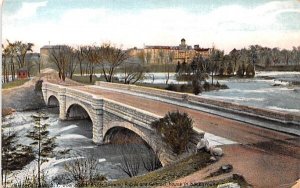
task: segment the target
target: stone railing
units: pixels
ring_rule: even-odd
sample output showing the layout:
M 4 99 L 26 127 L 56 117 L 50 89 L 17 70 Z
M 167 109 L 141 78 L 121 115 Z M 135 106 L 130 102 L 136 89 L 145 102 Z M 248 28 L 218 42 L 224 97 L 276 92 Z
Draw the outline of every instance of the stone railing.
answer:
M 105 82 L 97 81 L 95 84 L 98 86 L 116 89 L 119 89 L 132 91 L 140 93 L 149 94 L 157 96 L 170 98 L 180 100 L 184 99 L 187 95 L 187 94 L 176 92 L 165 90 L 147 87 L 133 85 L 125 84 L 121 84 Z
M 69 97 L 73 97 L 73 98 L 77 99 L 86 103 L 93 103 L 95 99 L 96 99 L 98 98 L 94 95 L 87 92 L 82 91 L 70 88 L 66 88 L 66 90 L 65 95 Z
M 104 103 L 103 107 L 104 109 L 102 110 L 110 112 L 124 119 L 137 124 L 145 127 L 149 129 L 149 125 L 154 121 L 160 118 L 160 116 L 150 113 L 146 111 L 129 106 L 118 102 L 107 99 L 103 99 L 103 103 Z M 43 89 L 45 90 L 49 90 L 57 93 L 58 94 L 63 91 L 64 95 L 66 95 L 66 97 L 71 97 L 85 103 L 92 104 L 96 102 L 99 98 L 103 98 L 100 96 L 94 95 L 87 92 L 81 91 L 76 89 L 49 83 L 43 83 Z
M 287 113 L 271 110 L 262 109 L 254 107 L 242 105 L 237 104 L 220 100 L 210 99 L 204 97 L 192 95 L 193 94 L 182 93 L 152 88 L 133 85 L 122 84 L 103 82 L 97 81 L 95 85 L 106 88 L 110 88 L 122 90 L 126 90 L 150 95 L 155 96 L 187 102 L 192 104 L 201 105 L 208 107 L 227 111 L 245 115 L 256 117 L 262 117 L 260 118 L 287 123 L 300 124 L 300 115 L 296 114 Z
M 144 127 L 148 129 L 151 129 L 150 126 L 151 123 L 156 120 L 162 117 L 159 116 L 146 111 L 129 106 L 118 102 L 107 99 L 105 99 L 104 102 L 104 111 L 106 111 L 118 116 L 128 121 L 139 125 Z
M 42 86 L 42 90 L 49 90 L 55 92 L 59 92 L 61 87 L 60 87 L 57 85 L 46 82 L 44 82 Z

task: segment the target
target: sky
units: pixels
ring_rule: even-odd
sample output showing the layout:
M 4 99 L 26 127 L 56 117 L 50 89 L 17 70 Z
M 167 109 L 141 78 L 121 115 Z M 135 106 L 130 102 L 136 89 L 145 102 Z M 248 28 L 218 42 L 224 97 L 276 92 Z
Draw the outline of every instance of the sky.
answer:
M 50 43 L 51 45 L 62 44 L 77 45 L 100 44 L 104 42 L 109 42 L 125 49 L 135 47 L 142 48 L 146 45 L 178 45 L 181 39 L 185 38 L 188 45 L 198 44 L 205 48 L 214 46 L 227 52 L 235 48 L 239 49 L 253 44 L 290 49 L 294 46 L 300 46 L 300 0 L 173 0 L 49 0 L 4 0 L 2 11 L 2 41 L 8 40 L 13 41 L 20 40 L 24 42 L 31 42 L 35 44 L 34 50 L 39 52 L 39 48 Z

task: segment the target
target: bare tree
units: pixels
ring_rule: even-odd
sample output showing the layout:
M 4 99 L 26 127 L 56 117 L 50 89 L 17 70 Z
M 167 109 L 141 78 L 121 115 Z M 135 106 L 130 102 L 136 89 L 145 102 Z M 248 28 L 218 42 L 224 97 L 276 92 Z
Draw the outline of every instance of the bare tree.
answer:
M 240 57 L 240 51 L 235 49 L 235 47 L 229 54 L 231 59 L 234 63 L 233 69 L 234 67 L 234 73 L 237 69 L 237 64 Z
M 76 49 L 70 47 L 68 51 L 67 51 L 69 58 L 67 73 L 70 79 L 72 79 L 74 73 L 76 69 L 78 64 L 77 57 L 77 53 Z
M 92 79 L 96 66 L 102 63 L 103 61 L 103 56 L 101 47 L 95 46 L 87 46 L 82 49 L 83 51 L 84 56 L 86 57 L 88 61 L 87 62 L 86 73 L 89 74 L 90 83 L 92 83 Z
M 146 63 L 146 59 L 144 51 L 141 51 L 137 54 L 138 62 L 134 61 L 136 59 L 130 58 L 130 62 L 129 60 L 124 61 L 123 65 L 124 71 L 124 83 L 127 84 L 134 84 L 138 81 L 143 79 L 145 76 L 146 69 L 145 65 Z
M 61 79 L 64 81 L 69 72 L 69 75 L 73 75 L 74 70 L 75 71 L 77 63 L 73 60 L 75 59 L 73 48 L 69 46 L 65 45 L 58 45 L 52 47 L 54 48 L 50 49 L 49 57 L 50 61 L 54 63 L 56 66 L 58 70 L 60 79 Z
M 300 46 L 296 47 L 293 47 L 293 49 L 291 53 L 292 53 L 292 57 L 295 64 L 300 65 Z
M 282 57 L 282 58 L 286 65 L 289 65 L 289 61 L 291 56 L 291 52 L 285 49 L 284 49 L 280 52 Z
M 271 51 L 271 56 L 273 64 L 274 65 L 279 64 L 280 51 L 279 48 L 273 48 Z
M 125 73 L 124 82 L 126 84 L 134 84 L 138 81 L 143 79 L 145 77 L 145 73 L 146 71 L 145 66 L 142 65 L 144 64 L 139 63 L 125 62 L 124 65 L 124 75 Z
M 98 185 L 96 184 L 100 182 L 98 181 L 102 181 L 106 180 L 106 178 L 98 173 L 97 170 L 99 164 L 97 160 L 94 156 L 95 155 L 91 155 L 91 156 L 87 158 L 79 157 L 74 157 L 72 161 L 68 162 L 64 165 L 65 170 L 68 172 L 68 177 L 73 180 L 76 181 L 76 186 L 80 187 L 92 185 Z
M 154 152 L 152 149 L 148 149 L 146 153 L 143 155 L 141 155 L 141 160 L 143 164 L 144 167 L 148 172 L 153 171 L 162 167 L 162 165 L 157 156 L 158 156 L 159 152 L 157 151 Z
M 123 50 L 120 48 L 115 47 L 109 44 L 103 44 L 101 47 L 101 49 L 104 60 L 101 64 L 102 66 L 102 70 L 105 78 L 107 82 L 112 82 L 115 71 L 115 69 L 124 63 L 129 57 L 129 56 L 128 52 Z
M 4 66 L 7 66 L 7 73 L 6 71 L 7 75 L 6 80 L 8 82 L 10 80 L 8 74 L 9 76 L 9 67 L 10 65 L 11 78 L 13 82 L 15 79 L 15 68 L 14 59 L 17 55 L 16 46 L 13 42 L 12 44 L 8 39 L 7 42 L 8 44 L 5 48 L 4 46 L 4 51 L 3 51 L 6 58 L 5 59 L 5 60 L 9 60 L 9 63 Z
M 220 66 L 220 63 L 223 61 L 224 51 L 219 51 L 221 50 L 214 49 L 211 54 L 209 58 L 210 60 L 210 69 L 212 80 L 212 86 L 213 84 L 213 80 L 215 72 L 217 71 Z
M 125 146 L 121 148 L 120 151 L 122 157 L 122 161 L 120 166 L 119 167 L 122 171 L 126 173 L 129 177 L 133 177 L 137 175 L 138 175 L 140 167 L 140 151 L 135 148 L 134 145 L 130 144 L 131 145 L 127 144 L 128 145 L 123 145 Z
M 166 84 L 168 84 L 169 79 L 170 75 L 170 71 L 169 64 L 173 62 L 174 58 L 175 55 L 173 51 L 167 54 L 167 60 L 165 62 L 165 72 L 167 72 L 166 79 Z
M 77 48 L 75 52 L 76 52 L 76 57 L 78 61 L 79 65 L 80 73 L 81 77 L 83 74 L 83 66 L 82 68 L 83 64 L 82 66 L 84 60 L 86 59 L 84 52 L 86 48 L 85 46 L 81 46 Z
M 9 76 L 9 71 L 7 63 L 7 60 L 9 56 L 9 51 L 8 53 L 7 47 L 6 49 L 2 43 L 2 53 L 3 51 L 2 56 L 2 76 L 3 76 L 2 80 L 3 78 L 2 82 L 4 82 L 4 83 L 9 81 L 8 74 Z
M 35 45 L 32 43 L 24 43 L 21 41 L 18 41 L 14 42 L 14 44 L 16 48 L 17 57 L 19 68 L 27 67 L 26 66 L 25 58 L 27 53 L 27 52 L 31 51 L 32 53 L 32 47 Z

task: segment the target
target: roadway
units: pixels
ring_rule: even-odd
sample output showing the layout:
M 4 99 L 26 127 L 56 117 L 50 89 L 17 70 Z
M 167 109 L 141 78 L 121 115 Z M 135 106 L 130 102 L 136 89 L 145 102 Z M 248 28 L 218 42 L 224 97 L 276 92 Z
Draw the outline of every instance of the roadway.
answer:
M 202 130 L 219 138 L 223 138 L 232 142 L 221 146 L 225 153 L 223 157 L 209 169 L 206 169 L 206 173 L 219 167 L 223 164 L 229 163 L 233 165 L 234 169 L 233 173 L 243 174 L 247 181 L 255 187 L 289 187 L 294 184 L 296 180 L 300 178 L 300 137 L 275 131 L 260 127 L 247 123 L 200 111 L 186 107 L 168 103 L 162 101 L 134 95 L 120 91 L 110 90 L 104 88 L 92 86 L 71 86 L 72 88 L 98 95 L 108 99 L 123 103 L 133 107 L 141 109 L 158 115 L 163 116 L 170 111 L 175 111 L 186 112 L 194 121 L 194 127 Z M 204 172 L 200 171 L 178 181 L 197 182 L 203 176 Z

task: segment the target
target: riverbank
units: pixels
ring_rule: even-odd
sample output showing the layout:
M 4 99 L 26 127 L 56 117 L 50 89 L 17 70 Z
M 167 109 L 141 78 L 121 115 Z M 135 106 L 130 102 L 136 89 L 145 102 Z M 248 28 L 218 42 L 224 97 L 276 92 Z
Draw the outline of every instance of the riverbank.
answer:
M 58 76 L 58 72 L 52 69 L 43 69 L 40 74 L 28 80 L 24 80 L 16 82 L 17 84 L 11 83 L 9 88 L 2 88 L 2 116 L 8 115 L 16 111 L 22 111 L 35 110 L 46 107 L 42 94 L 41 88 L 36 87 L 36 84 L 39 80 L 44 81 L 48 81 L 54 83 L 59 83 L 65 85 L 81 85 L 77 82 L 66 78 L 65 82 L 60 81 Z
M 2 107 L 3 111 L 2 115 L 6 115 L 4 114 L 8 112 L 12 112 L 14 111 L 9 109 L 15 109 L 13 110 L 20 111 L 33 110 L 42 108 L 46 106 L 44 101 L 42 97 L 42 93 L 37 91 L 35 91 L 35 86 L 31 85 L 27 86 L 26 86 L 9 89 L 3 89 L 2 92 L 2 99 L 3 97 L 2 103 Z
M 237 178 L 237 175 L 233 176 L 228 176 L 224 178 L 218 178 L 218 176 L 225 174 L 230 172 L 222 172 L 216 175 L 205 183 L 201 182 L 196 183 L 188 182 L 175 182 L 175 180 L 185 177 L 203 169 L 213 164 L 215 162 L 210 160 L 210 154 L 204 151 L 201 151 L 196 154 L 192 155 L 173 164 L 160 169 L 155 171 L 150 172 L 141 176 L 131 178 L 121 179 L 116 181 L 108 182 L 104 182 L 98 185 L 105 187 L 116 187 L 133 186 L 137 187 L 154 186 L 179 187 L 197 185 L 201 186 L 202 185 L 209 185 L 212 187 L 222 184 L 232 182 L 237 183 L 243 187 L 249 185 L 243 177 Z M 198 181 L 205 181 L 205 177 L 201 180 Z
M 276 71 L 300 71 L 300 65 L 277 65 L 275 66 L 264 67 L 262 66 L 258 66 L 254 67 L 257 69 L 255 70 L 262 71 L 271 71 L 269 72 Z

